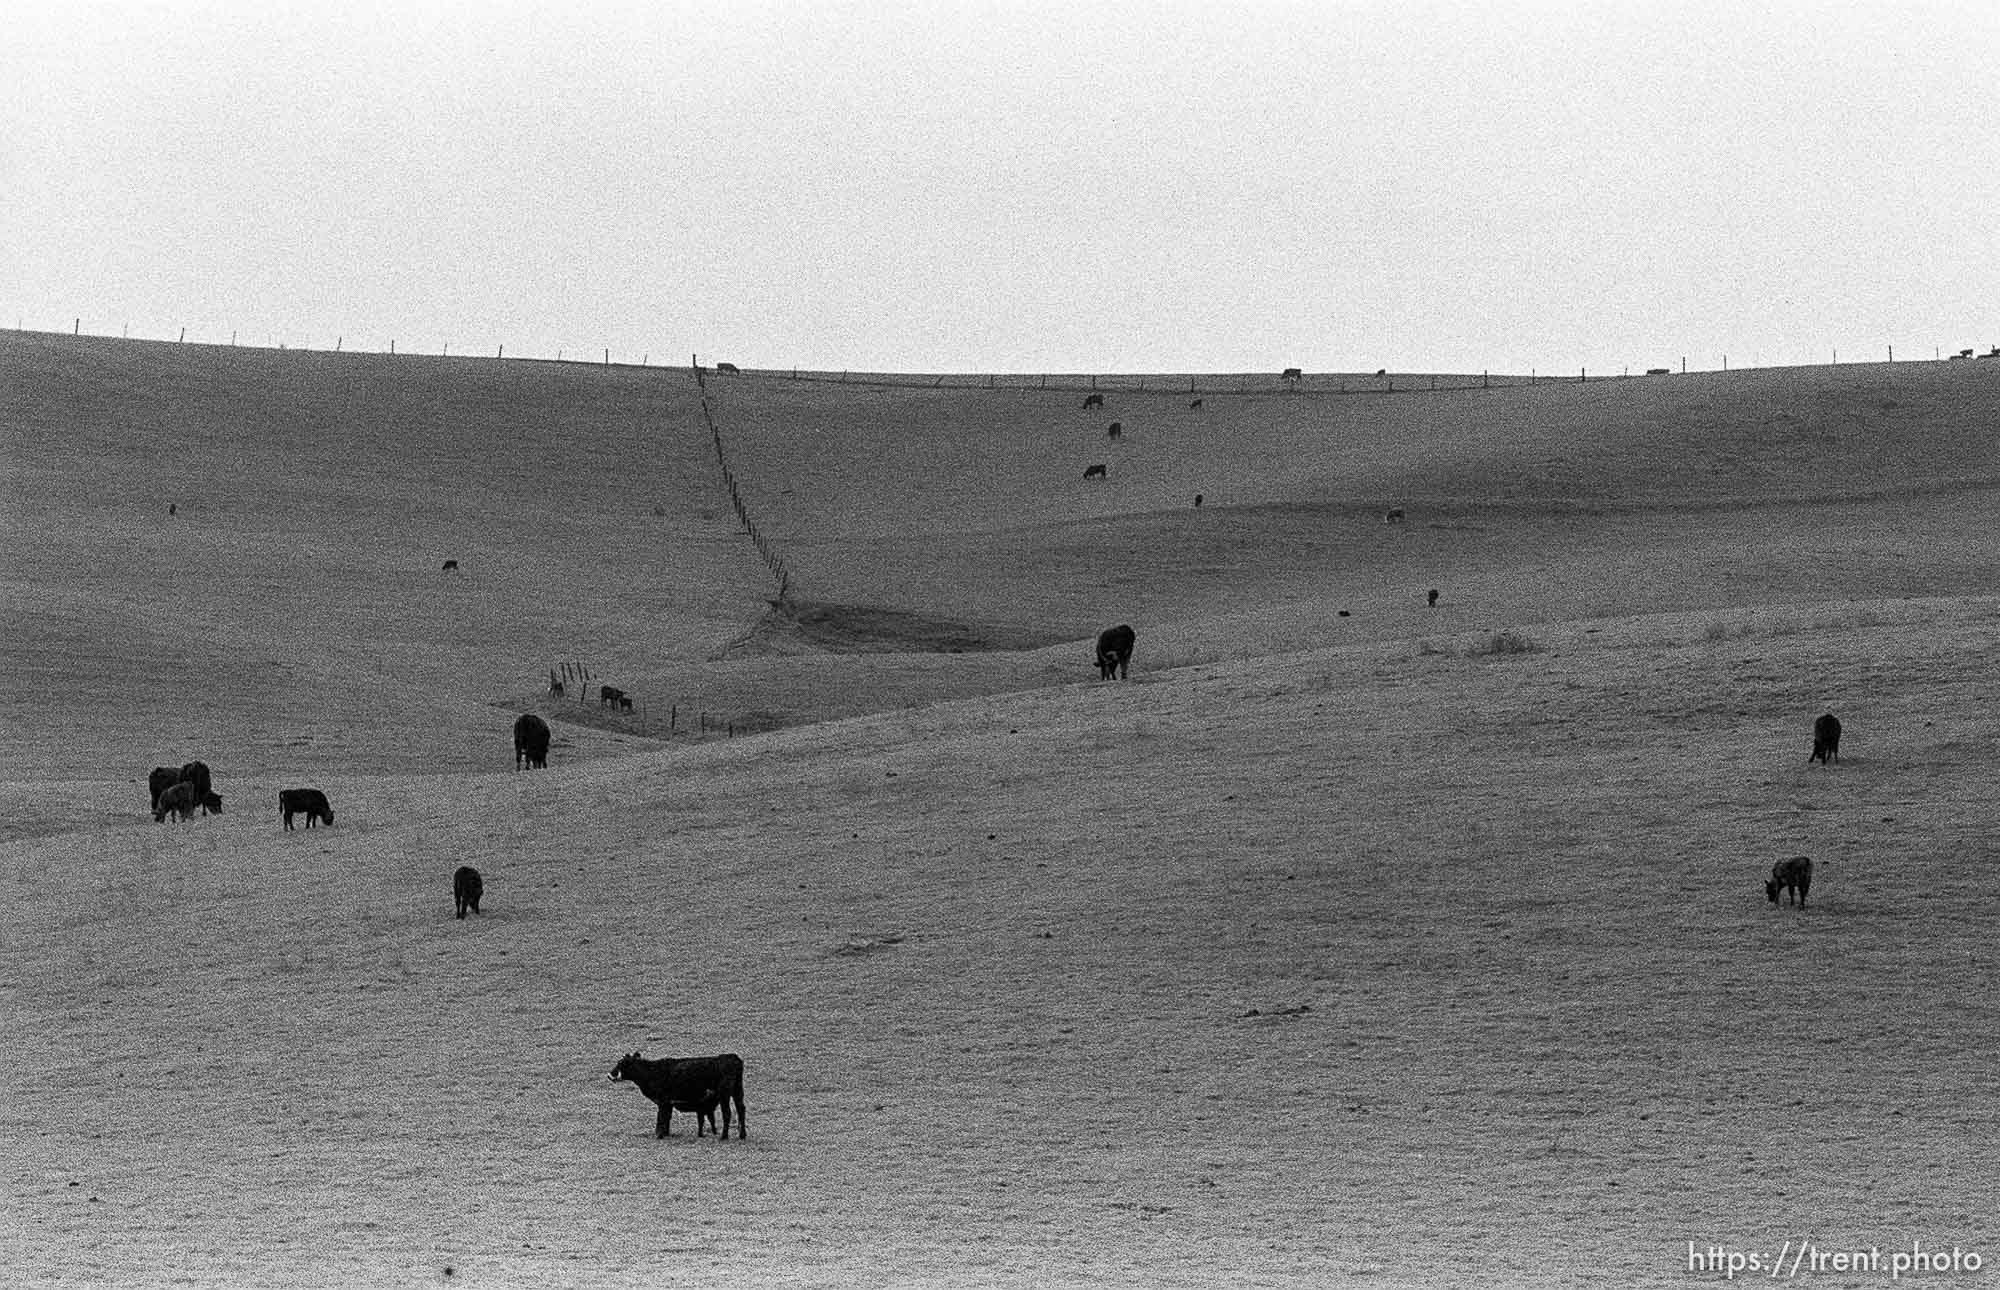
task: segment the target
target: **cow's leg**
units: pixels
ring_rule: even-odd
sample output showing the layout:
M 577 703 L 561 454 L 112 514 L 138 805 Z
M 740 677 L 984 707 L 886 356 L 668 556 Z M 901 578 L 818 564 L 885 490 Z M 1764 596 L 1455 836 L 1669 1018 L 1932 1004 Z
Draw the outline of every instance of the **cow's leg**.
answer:
M 661 1103 L 656 1118 L 656 1139 L 663 1139 L 671 1135 L 671 1104 Z
M 734 1095 L 734 1099 L 737 1122 L 737 1131 L 739 1140 L 747 1136 L 747 1117 L 745 1113 L 743 1097 L 739 1089 Z

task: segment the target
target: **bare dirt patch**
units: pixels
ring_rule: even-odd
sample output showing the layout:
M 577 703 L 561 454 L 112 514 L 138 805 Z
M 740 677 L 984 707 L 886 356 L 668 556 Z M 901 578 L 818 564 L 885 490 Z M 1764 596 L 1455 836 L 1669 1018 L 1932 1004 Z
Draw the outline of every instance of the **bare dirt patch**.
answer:
M 978 653 L 1035 649 L 1056 643 L 1064 637 L 1048 630 L 1015 625 L 974 624 L 890 606 L 788 601 L 775 602 L 753 628 L 723 651 L 722 658 L 811 653 L 846 654 L 903 653 Z

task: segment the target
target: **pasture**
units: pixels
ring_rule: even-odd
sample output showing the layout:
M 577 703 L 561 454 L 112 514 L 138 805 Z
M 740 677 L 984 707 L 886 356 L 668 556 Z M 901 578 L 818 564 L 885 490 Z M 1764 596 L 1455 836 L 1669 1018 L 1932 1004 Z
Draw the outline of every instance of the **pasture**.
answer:
M 11 1285 L 1687 1285 L 1688 1244 L 1755 1253 L 1957 1247 L 2000 1262 L 1993 772 L 2000 619 L 2000 362 L 1866 365 L 1387 395 L 1114 391 L 1087 412 L 1077 391 L 812 384 L 749 371 L 707 383 L 744 501 L 795 577 L 787 607 L 729 509 L 689 371 L 181 346 L 0 332 L 1 542 L 0 739 L 0 1270 Z M 744 1056 L 747 1139 L 653 1138 L 653 1104 L 606 1074 L 632 1052 Z M 146 806 L 150 767 L 206 760 L 227 814 L 155 825 Z M 573 658 L 641 702 L 635 713 L 546 692 L 550 666 Z M 547 770 L 515 773 L 510 730 L 530 710 L 555 731 Z M 284 833 L 279 790 L 324 789 L 339 824 Z M 1766 902 L 1774 861 L 1814 858 L 1808 909 Z M 1135 626 L 1130 681 L 1097 679 L 1096 633 Z M 1842 718 L 1841 763 L 1808 766 L 1814 716 Z M 485 880 L 480 917 L 454 918 L 452 872 L 469 863 Z M 666 729 L 668 706 L 722 714 L 737 738 Z

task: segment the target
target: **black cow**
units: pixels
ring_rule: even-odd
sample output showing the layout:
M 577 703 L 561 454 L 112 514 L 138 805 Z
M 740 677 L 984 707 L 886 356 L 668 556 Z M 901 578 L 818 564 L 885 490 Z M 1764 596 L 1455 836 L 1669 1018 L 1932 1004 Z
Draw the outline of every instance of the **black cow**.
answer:
M 200 803 L 202 815 L 219 814 L 223 812 L 222 798 L 217 794 L 211 792 L 202 796 Z
M 310 788 L 281 790 L 278 796 L 278 805 L 283 818 L 283 826 L 286 831 L 294 830 L 293 815 L 303 813 L 306 817 L 306 827 L 310 829 L 319 821 L 331 827 L 334 821 L 328 800 L 322 791 Z
M 1812 863 L 1809 857 L 1797 856 L 1779 862 L 1773 867 L 1771 878 L 1764 884 L 1769 901 L 1774 904 L 1778 903 L 1780 892 L 1788 890 L 1793 894 L 1794 904 L 1803 908 L 1811 883 Z
M 1082 405 L 1085 410 L 1104 407 L 1104 396 L 1100 393 L 1092 393 L 1086 397 Z
M 1302 379 L 1302 369 L 1295 367 L 1284 369 L 1281 375 L 1281 379 L 1292 381 L 1297 381 Z
M 1815 720 L 1813 728 L 1813 749 L 1808 762 L 1817 761 L 1824 765 L 1839 763 L 1838 749 L 1842 728 L 1839 720 L 1832 713 L 1826 713 Z
M 203 804 L 204 799 L 192 783 L 182 781 L 167 787 L 156 801 L 153 813 L 156 822 L 163 822 L 169 814 L 177 815 L 182 822 L 189 821 Z
M 747 1126 L 743 1095 L 743 1061 L 737 1054 L 723 1054 L 710 1057 L 648 1060 L 636 1052 L 622 1057 L 608 1075 L 612 1081 L 631 1081 L 657 1106 L 656 1138 L 669 1137 L 673 1110 L 689 1111 L 697 1115 L 697 1138 L 703 1136 L 703 1122 L 713 1131 L 715 1107 L 722 1107 L 722 1127 L 718 1136 L 727 1141 L 733 1100 L 739 1140 L 746 1136 Z
M 633 700 L 628 696 L 620 694 L 619 703 L 620 710 L 629 712 L 633 710 Z
M 1197 509 L 1203 506 L 1204 499 L 1204 495 L 1200 493 L 1194 494 L 1193 505 Z
M 1107 466 L 1103 462 L 1087 466 L 1083 479 L 1102 478 L 1107 478 Z
M 181 782 L 196 784 L 199 797 L 206 798 L 212 790 L 211 773 L 210 768 L 202 761 L 192 761 L 182 767 L 180 773 Z
M 1129 664 L 1135 644 L 1135 631 L 1128 625 L 1120 625 L 1103 631 L 1098 638 L 1096 648 L 1096 662 L 1103 680 L 1112 680 L 1115 674 L 1122 679 L 1129 675 Z
M 1194 398 L 1188 405 L 1189 410 L 1201 410 L 1204 406 L 1204 400 L 1201 398 Z
M 1428 605 L 1433 608 L 1439 601 L 1440 593 L 1438 589 L 1433 588 L 1428 591 Z
M 1405 513 L 1403 508 L 1389 508 L 1383 519 L 1385 523 L 1402 523 L 1405 519 Z
M 537 715 L 525 712 L 514 723 L 513 732 L 518 772 L 525 763 L 528 768 L 546 768 L 550 734 L 547 724 Z
M 625 694 L 620 688 L 604 686 L 600 688 L 600 706 L 609 705 L 617 706 L 625 701 Z M 624 705 L 629 706 L 629 702 Z
M 1122 438 L 1122 422 L 1112 422 L 1107 429 L 1107 434 L 1110 439 L 1116 440 Z
M 157 810 L 159 797 L 167 789 L 180 782 L 182 772 L 176 767 L 156 767 L 149 774 L 149 795 L 153 809 Z
M 443 562 L 441 569 L 442 572 L 459 571 L 459 564 L 456 559 L 448 559 Z
M 463 920 L 468 909 L 476 916 L 480 914 L 479 904 L 483 891 L 483 881 L 477 869 L 470 866 L 461 866 L 454 872 L 453 891 L 457 918 Z

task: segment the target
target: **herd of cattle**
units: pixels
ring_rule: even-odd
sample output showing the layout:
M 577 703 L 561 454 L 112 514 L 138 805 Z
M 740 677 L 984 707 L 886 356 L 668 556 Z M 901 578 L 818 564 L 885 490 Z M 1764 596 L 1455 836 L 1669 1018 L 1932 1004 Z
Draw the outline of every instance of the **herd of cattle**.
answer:
M 734 1053 L 703 1057 L 648 1059 L 636 1052 L 621 1057 L 608 1074 L 612 1082 L 631 1082 L 656 1106 L 655 1137 L 669 1137 L 674 1110 L 694 1114 L 697 1139 L 710 1132 L 726 1142 L 733 1117 L 739 1140 L 747 1136 L 742 1058 Z M 213 792 L 209 766 L 196 760 L 180 768 L 158 767 L 149 776 L 155 821 L 163 821 L 170 812 L 187 821 L 198 808 L 204 814 L 222 812 L 221 798 Z M 1127 679 L 1137 634 L 1129 624 L 1121 624 L 1099 633 L 1094 654 L 1101 680 Z M 1769 901 L 1775 905 L 1786 892 L 1795 906 L 1804 908 L 1811 884 L 1812 860 L 1802 855 L 1777 862 L 1764 886 Z M 541 716 L 521 714 L 513 725 L 516 768 L 546 769 L 551 730 Z M 293 829 L 293 815 L 304 813 L 308 829 L 319 821 L 331 826 L 334 817 L 325 795 L 317 789 L 286 789 L 278 797 L 285 830 Z M 477 869 L 466 864 L 454 871 L 453 892 L 456 919 L 478 913 L 485 883 Z M 1837 765 L 1842 723 L 1830 712 L 1814 720 L 1811 761 Z M 611 690 L 600 701 L 630 703 L 621 691 Z M 721 1112 L 721 1128 L 716 1127 L 716 1110 Z

